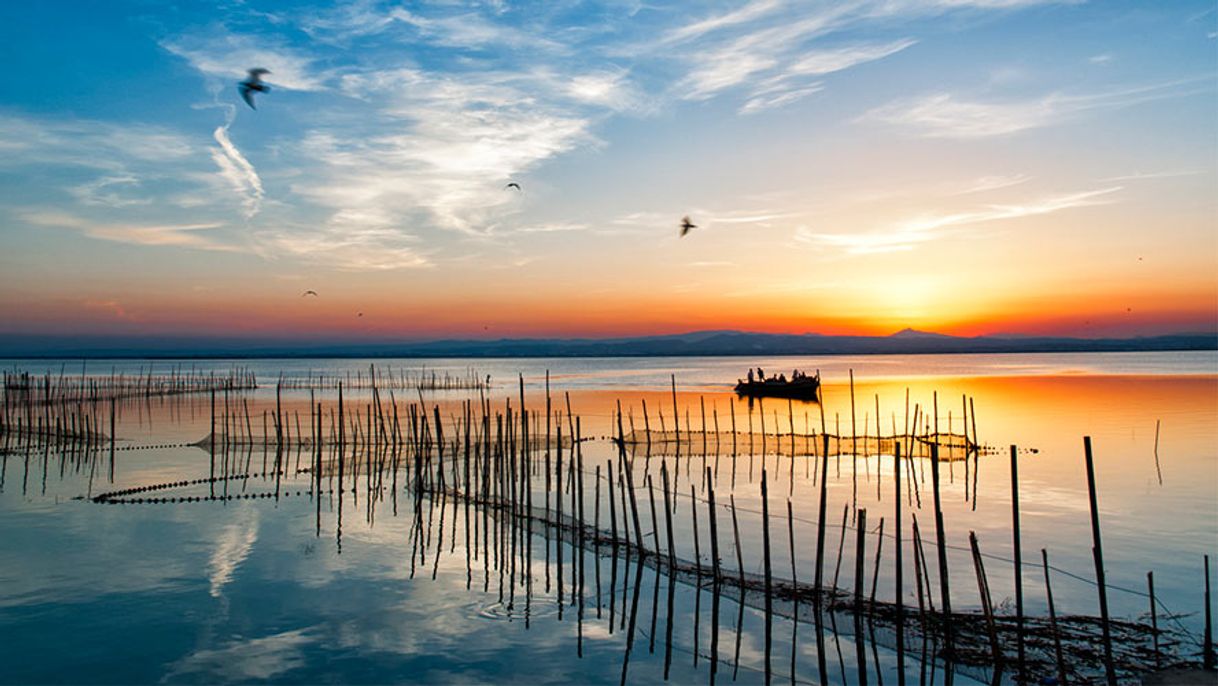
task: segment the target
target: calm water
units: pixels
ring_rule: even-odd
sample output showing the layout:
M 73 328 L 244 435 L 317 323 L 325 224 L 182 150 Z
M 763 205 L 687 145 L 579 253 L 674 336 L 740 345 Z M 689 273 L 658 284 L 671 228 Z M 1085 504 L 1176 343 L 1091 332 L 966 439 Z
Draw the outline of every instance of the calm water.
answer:
M 365 492 L 313 501 L 308 477 L 231 479 L 220 487 L 234 494 L 282 496 L 214 502 L 101 505 L 78 496 L 208 477 L 215 464 L 208 450 L 150 445 L 195 443 L 208 433 L 211 417 L 207 396 L 130 401 L 119 405 L 114 463 L 56 451 L 6 452 L 0 480 L 0 682 L 355 682 L 420 681 L 619 682 L 625 659 L 630 681 L 660 681 L 668 660 L 670 681 L 708 683 L 713 655 L 720 680 L 762 681 L 764 614 L 724 596 L 716 622 L 710 594 L 688 583 L 671 584 L 654 570 L 585 553 L 584 618 L 572 593 L 571 546 L 565 546 L 567 586 L 559 619 L 557 547 L 533 536 L 530 594 L 524 574 L 502 592 L 497 570 L 483 570 L 485 554 L 467 564 L 468 533 L 451 503 L 442 525 L 436 508 L 425 561 L 415 560 L 413 500 L 399 489 L 370 504 Z M 1211 353 L 1114 354 L 498 360 L 375 360 L 377 367 L 492 377 L 491 405 L 518 407 L 522 374 L 527 409 L 544 409 L 547 369 L 555 409 L 571 406 L 590 442 L 583 444 L 589 510 L 595 469 L 617 454 L 608 436 L 617 401 L 635 423 L 673 418 L 672 374 L 681 428 L 722 427 L 766 429 L 769 443 L 706 451 L 697 437 L 678 460 L 659 455 L 676 476 L 675 543 L 680 558 L 695 559 L 690 503 L 705 496 L 704 469 L 710 466 L 718 499 L 735 498 L 746 572 L 762 569 L 760 469 L 766 467 L 775 524 L 774 567 L 791 577 L 785 501 L 792 503 L 797 573 L 801 581 L 813 577 L 818 495 L 808 458 L 779 456 L 774 431 L 821 431 L 821 407 L 777 401 L 749 406 L 728 391 L 746 368 L 820 370 L 824 381 L 824 424 L 831 434 L 875 434 L 878 402 L 881 433 L 902 431 L 917 407 L 923 422 L 937 409 L 940 429 L 959 433 L 966 397 L 971 400 L 979 441 L 998 450 L 971 463 L 943 463 L 943 504 L 955 609 L 980 607 L 967 536 L 975 531 L 999 612 L 1012 612 L 1010 444 L 1019 446 L 1025 598 L 1029 615 L 1047 612 L 1039 550 L 1049 552 L 1058 613 L 1097 615 L 1082 437 L 1092 436 L 1112 612 L 1137 621 L 1147 613 L 1146 572 L 1154 571 L 1161 620 L 1200 636 L 1202 621 L 1202 555 L 1218 553 L 1218 355 Z M 827 570 L 835 571 L 843 508 L 868 510 L 868 560 L 874 554 L 878 520 L 888 516 L 877 598 L 892 601 L 893 460 L 881 457 L 829 459 Z M 254 435 L 275 403 L 275 379 L 367 373 L 367 360 L 259 360 L 239 363 L 258 374 L 262 389 L 229 397 L 232 413 L 249 411 Z M 774 627 L 774 678 L 803 680 L 816 681 L 817 653 L 812 630 L 783 620 Z M 931 536 L 930 477 L 924 460 L 913 465 L 918 493 L 904 492 L 906 561 L 912 559 L 908 527 L 911 512 Z M 829 646 L 831 680 L 858 681 L 853 635 L 847 626 Z M 78 361 L 9 361 L 8 367 L 38 372 L 81 374 Z M 867 668 L 895 681 L 891 643 L 867 648 Z M 223 463 L 234 472 L 264 472 L 261 446 Z M 89 361 L 85 374 L 136 373 L 150 363 Z M 282 401 L 309 428 L 310 392 L 289 391 Z M 424 393 L 447 416 L 457 415 L 465 392 Z M 849 523 L 839 587 L 852 589 L 854 531 Z M 156 496 L 209 495 L 205 484 L 149 493 Z M 657 464 L 636 459 L 639 492 Z M 228 370 L 230 361 L 195 361 L 181 368 Z M 348 407 L 368 406 L 368 392 L 347 392 Z M 701 560 L 710 562 L 705 518 L 699 535 Z M 419 400 L 414 391 L 395 391 L 399 404 Z M 917 604 L 908 570 L 904 602 Z M 912 660 L 906 671 L 918 679 L 924 666 Z M 644 507 L 642 531 L 651 532 L 650 513 Z M 154 374 L 178 365 L 152 362 Z M 312 396 L 332 406 L 332 391 Z M 735 568 L 734 549 L 719 556 Z M 853 407 L 848 372 L 855 374 Z

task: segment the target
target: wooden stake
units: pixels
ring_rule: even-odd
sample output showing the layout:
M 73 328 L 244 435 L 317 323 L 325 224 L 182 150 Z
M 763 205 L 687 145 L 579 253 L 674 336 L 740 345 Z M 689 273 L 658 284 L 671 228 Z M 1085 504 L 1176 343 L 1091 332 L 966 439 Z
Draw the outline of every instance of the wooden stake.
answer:
M 1115 686 L 1117 682 L 1113 657 L 1108 607 L 1099 518 L 1091 441 L 1090 436 L 1084 436 L 1084 447 L 1093 539 L 1093 555 L 1096 572 L 1101 616 L 1106 679 L 1109 686 Z
M 1022 556 L 1020 530 L 1018 467 L 1017 445 L 1010 445 L 1010 454 L 1012 499 L 1013 545 L 1016 612 L 1017 662 L 1018 675 L 1022 681 L 1025 675 L 1025 656 L 1024 619 L 1023 588 L 1022 579 Z M 977 495 L 974 491 L 974 502 Z
M 1153 644 L 1155 667 L 1158 670 L 1161 666 L 1161 657 L 1157 624 L 1157 605 L 1155 596 L 1153 570 L 1147 573 L 1148 589 L 1150 608 L 1151 630 L 1153 640 Z
M 1060 634 L 1058 629 L 1057 620 L 1051 587 L 1047 551 L 1042 548 L 1041 552 L 1051 630 L 1053 637 L 1059 684 L 1064 686 L 1067 682 L 1066 675 L 1066 670 Z
M 1205 620 L 1203 652 L 1203 664 L 1205 669 L 1211 671 L 1215 669 L 1215 657 L 1213 641 L 1212 616 L 1212 604 L 1209 562 L 1209 554 L 1204 556 L 1205 592 L 1205 606 L 1204 610 Z
M 768 686 L 771 680 L 772 625 L 773 599 L 769 517 L 767 482 L 767 472 L 763 465 L 761 476 L 761 487 L 763 530 L 764 591 L 765 591 L 764 605 L 765 609 L 765 682 Z
M 905 679 L 903 584 L 903 565 L 901 480 L 901 445 L 899 441 L 894 441 L 894 529 L 895 539 L 894 588 L 897 653 L 898 686 L 904 686 Z
M 948 657 L 952 657 L 954 650 L 954 636 L 952 622 L 952 614 L 950 600 L 950 584 L 948 572 L 947 554 L 940 491 L 940 472 L 939 468 L 938 439 L 936 434 L 935 442 L 931 444 L 931 461 L 933 496 L 941 601 L 945 642 L 945 651 Z
M 992 659 L 996 670 L 1001 670 L 1002 656 L 997 636 L 991 597 L 981 555 L 975 532 L 970 531 L 970 544 L 982 607 L 986 622 L 987 631 L 991 647 Z

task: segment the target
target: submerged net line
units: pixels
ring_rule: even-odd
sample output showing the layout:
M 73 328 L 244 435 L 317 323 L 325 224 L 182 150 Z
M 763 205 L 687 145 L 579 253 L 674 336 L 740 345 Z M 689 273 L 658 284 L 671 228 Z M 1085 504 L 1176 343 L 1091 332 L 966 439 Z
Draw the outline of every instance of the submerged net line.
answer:
M 904 458 L 929 459 L 936 445 L 940 462 L 965 460 L 977 452 L 990 453 L 988 446 L 980 446 L 965 434 L 945 433 L 855 436 L 834 434 L 766 433 L 744 431 L 662 430 L 636 429 L 624 435 L 624 443 L 628 451 L 634 456 L 650 454 L 656 456 L 682 454 L 717 454 L 721 455 L 766 453 L 783 456 L 821 456 L 825 452 L 825 439 L 828 438 L 828 455 L 892 455 L 899 444 Z

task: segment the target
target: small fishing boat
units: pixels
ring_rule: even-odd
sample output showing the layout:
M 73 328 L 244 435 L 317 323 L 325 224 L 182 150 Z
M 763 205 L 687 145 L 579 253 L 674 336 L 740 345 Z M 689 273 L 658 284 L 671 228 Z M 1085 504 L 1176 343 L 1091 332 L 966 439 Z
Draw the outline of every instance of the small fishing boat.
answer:
M 814 376 L 801 376 L 791 380 L 772 378 L 759 381 L 755 380 L 746 381 L 739 380 L 734 389 L 738 395 L 752 397 L 775 397 L 818 401 L 820 381 L 818 374 Z

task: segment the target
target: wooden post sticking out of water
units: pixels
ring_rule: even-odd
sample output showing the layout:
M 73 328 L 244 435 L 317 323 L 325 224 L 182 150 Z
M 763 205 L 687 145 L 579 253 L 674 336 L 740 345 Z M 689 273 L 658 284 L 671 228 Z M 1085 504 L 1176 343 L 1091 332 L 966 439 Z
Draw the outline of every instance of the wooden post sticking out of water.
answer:
M 863 686 L 867 684 L 868 671 L 866 661 L 865 637 L 862 630 L 863 622 L 863 602 L 865 547 L 866 521 L 866 508 L 857 509 L 856 518 L 856 548 L 854 578 L 855 583 L 854 594 L 854 610 L 855 640 L 858 665 L 857 682 Z
M 672 520 L 672 505 L 669 494 L 670 486 L 666 463 L 661 463 L 661 470 L 662 484 L 664 492 L 664 506 L 666 518 L 666 526 L 668 557 L 668 561 L 670 573 L 670 583 L 671 585 L 674 572 L 676 559 Z
M 814 580 L 815 600 L 819 611 L 820 598 L 823 591 L 823 563 L 827 509 L 827 481 L 829 436 L 822 431 L 822 440 L 824 449 L 821 464 L 821 473 L 818 512 L 818 525 L 816 549 L 816 568 Z
M 941 506 L 938 440 L 937 434 L 931 446 L 931 458 L 933 497 L 939 576 L 945 645 L 945 651 L 950 659 L 954 651 L 954 640 L 950 599 L 950 587 L 943 517 Z
M 649 420 L 649 416 L 645 397 L 642 400 L 642 407 L 644 419 L 644 423 L 646 438 L 646 455 L 650 458 L 651 450 L 651 441 Z
M 622 423 L 620 402 L 619 400 L 617 422 L 619 450 L 626 478 L 629 493 L 631 513 L 637 547 L 642 555 L 644 550 L 633 477 L 633 467 L 626 458 L 623 427 Z
M 1023 679 L 1025 668 L 1024 612 L 1023 599 L 1022 568 L 1022 558 L 1020 528 L 1019 501 L 1017 445 L 1010 445 L 1010 451 L 1012 502 L 1014 571 L 1016 614 L 1017 656 L 1018 675 Z
M 885 520 L 881 516 L 878 530 L 876 551 L 871 589 L 869 597 L 870 603 L 870 607 L 874 607 L 877 595 L 878 579 L 882 557 L 884 524 Z
M 1157 606 L 1155 596 L 1153 571 L 1149 571 L 1147 575 L 1150 609 L 1151 629 L 1153 644 L 1155 668 L 1160 669 L 1161 657 L 1157 624 Z
M 680 436 L 679 413 L 678 409 L 676 388 L 675 381 L 675 374 L 671 374 L 671 383 L 673 407 L 673 420 L 676 439 L 676 450 L 679 456 L 680 450 Z
M 771 557 L 767 478 L 767 470 L 763 467 L 761 474 L 761 486 L 763 530 L 764 589 L 765 593 L 764 605 L 765 611 L 765 684 L 769 685 L 771 678 L 772 624 L 773 599 Z
M 969 537 L 971 549 L 982 607 L 986 622 L 987 632 L 990 643 L 993 662 L 996 670 L 1001 670 L 1002 656 L 998 640 L 990 592 L 984 566 L 975 532 L 970 531 Z
M 721 569 L 717 536 L 717 517 L 711 468 L 707 466 L 707 474 L 708 514 L 711 542 L 713 576 L 716 589 L 721 577 Z M 717 615 L 715 621 L 717 624 Z
M 901 441 L 894 441 L 894 518 L 895 522 L 894 531 L 895 536 L 894 599 L 896 604 L 895 615 L 897 650 L 898 684 L 904 686 L 905 681 L 904 670 L 904 620 L 903 597 L 903 558 L 901 504 Z
M 1041 548 L 1045 584 L 1051 631 L 1053 637 L 1058 677 L 1058 682 L 1064 686 L 1067 682 L 1065 664 L 1051 587 L 1047 551 Z
M 1084 436 L 1085 463 L 1088 485 L 1093 541 L 1093 555 L 1096 572 L 1099 598 L 1106 679 L 1109 686 L 1116 686 L 1116 676 L 1113 658 L 1104 566 L 1103 559 L 1101 537 L 1091 441 L 1090 436 Z
M 1209 563 L 1209 555 L 1204 555 L 1205 591 L 1205 606 L 1204 610 L 1205 620 L 1203 652 L 1203 663 L 1205 670 L 1215 670 L 1215 657 L 1213 641 L 1212 616 L 1211 606 L 1212 602 Z

